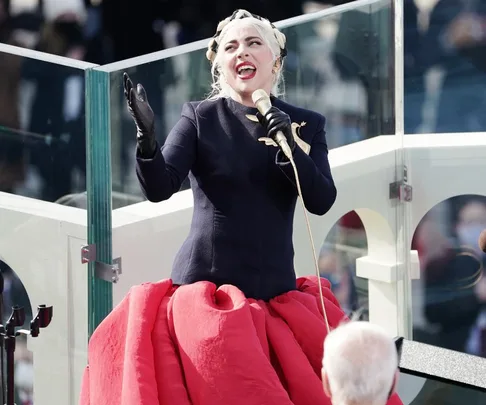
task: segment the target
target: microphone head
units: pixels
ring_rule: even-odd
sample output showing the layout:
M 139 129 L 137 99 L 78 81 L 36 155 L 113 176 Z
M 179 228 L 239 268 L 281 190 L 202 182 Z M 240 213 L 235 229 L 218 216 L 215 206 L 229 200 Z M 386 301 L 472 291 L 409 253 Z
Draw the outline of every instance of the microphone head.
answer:
M 486 253 L 486 230 L 483 230 L 480 235 L 478 239 L 478 245 L 482 251 Z
M 269 100 L 269 95 L 262 89 L 256 89 L 252 94 L 252 100 L 255 105 L 257 105 L 258 102 L 264 100 Z
M 262 89 L 257 89 L 259 90 L 255 90 L 252 94 L 252 100 L 258 110 L 263 116 L 270 110 L 272 106 L 270 98 L 268 94 Z

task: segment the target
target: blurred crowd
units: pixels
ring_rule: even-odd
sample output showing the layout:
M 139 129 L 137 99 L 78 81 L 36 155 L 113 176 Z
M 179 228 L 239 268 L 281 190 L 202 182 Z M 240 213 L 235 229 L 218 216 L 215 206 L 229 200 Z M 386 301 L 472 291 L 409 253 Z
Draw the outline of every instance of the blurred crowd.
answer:
M 0 0 L 0 42 L 70 58 L 64 65 L 0 52 L 0 73 L 5 82 L 0 91 L 0 190 L 50 201 L 83 205 L 83 198 L 75 200 L 86 191 L 86 144 L 83 65 L 75 64 L 75 60 L 97 64 L 106 64 L 154 52 L 212 36 L 218 22 L 240 6 L 276 21 L 352 1 L 348 0 L 292 1 L 280 2 L 276 0 L 220 1 L 208 6 L 201 1 L 183 0 L 176 4 L 168 0 L 143 0 L 134 4 L 129 0 Z M 290 101 L 322 111 L 328 119 L 327 129 L 329 146 L 334 148 L 374 136 L 392 133 L 394 129 L 392 63 L 393 34 L 388 30 L 392 11 L 366 8 L 287 29 L 289 55 L 286 62 L 287 97 Z M 486 125 L 482 112 L 485 101 L 484 61 L 486 0 L 404 0 L 405 133 L 483 131 Z M 158 133 L 162 142 L 178 116 L 181 102 L 204 97 L 209 89 L 209 67 L 200 51 L 130 68 L 132 77 L 144 83 L 157 116 Z M 131 169 L 133 155 L 133 129 L 123 108 L 120 88 L 120 99 L 114 97 L 110 106 L 112 120 L 116 119 L 112 155 L 114 192 L 121 197 L 115 206 L 142 199 Z M 114 84 L 119 76 L 113 75 Z
M 154 52 L 212 36 L 218 22 L 239 6 L 276 21 L 352 1 L 348 0 L 292 1 L 280 2 L 276 0 L 220 1 L 208 6 L 197 0 L 183 0 L 176 4 L 167 0 L 142 0 L 135 5 L 129 0 L 0 0 L 0 42 L 71 58 L 64 65 L 0 52 L 0 72 L 5 83 L 0 90 L 0 190 L 50 201 L 83 206 L 82 196 L 86 189 L 86 151 L 84 65 L 74 64 L 75 60 L 102 65 Z M 326 114 L 329 147 L 334 148 L 379 135 L 394 133 L 392 62 L 393 35 L 388 28 L 392 16 L 390 7 L 364 8 L 287 29 L 289 55 L 286 62 L 286 90 L 288 101 L 310 106 Z M 484 62 L 486 0 L 404 0 L 405 133 L 483 131 L 486 125 L 482 112 L 485 97 Z M 204 97 L 209 89 L 209 67 L 201 51 L 129 68 L 131 77 L 144 82 L 157 117 L 158 133 L 161 143 L 177 118 L 182 101 Z M 133 129 L 123 106 L 119 76 L 113 74 L 114 97 L 111 102 L 113 162 L 114 205 L 118 206 L 143 199 L 133 176 Z
M 138 56 L 212 36 L 218 22 L 240 6 L 276 21 L 303 14 L 303 2 L 299 0 L 284 2 L 274 0 L 232 1 L 216 1 L 209 8 L 205 2 L 194 0 L 185 0 L 174 3 L 168 0 L 146 0 L 135 2 L 128 0 L 105 0 L 101 1 L 75 0 L 0 0 L 0 42 L 68 58 L 100 65 Z M 0 190 L 54 202 L 85 190 L 85 127 L 83 71 L 72 62 L 65 62 L 68 66 L 23 57 L 0 51 L 0 73 L 4 81 L 0 94 Z M 175 85 L 178 77 L 183 83 L 183 73 L 175 71 L 175 66 L 170 62 L 153 66 L 144 82 L 151 90 L 151 103 L 160 114 L 163 121 L 167 120 L 165 109 L 167 88 Z M 122 157 L 129 152 L 121 151 Z M 188 95 L 195 93 L 189 89 Z
M 90 0 L 0 0 L 0 42 L 68 58 L 64 64 L 29 58 L 0 50 L 0 190 L 62 204 L 85 206 L 86 176 L 85 85 L 83 63 L 106 64 L 158 51 L 212 36 L 218 22 L 239 7 L 277 21 L 352 1 L 348 0 L 292 1 L 264 0 L 217 0 L 210 3 L 194 0 Z M 393 34 L 387 30 L 391 9 L 369 7 L 286 30 L 289 52 L 286 67 L 287 98 L 292 102 L 315 109 L 326 115 L 329 148 L 334 148 L 394 131 L 392 63 Z M 486 0 L 404 0 L 405 130 L 406 134 L 485 131 L 486 79 Z M 477 236 L 486 226 L 486 199 L 481 196 L 459 196 L 439 204 L 425 216 L 415 232 L 413 248 L 419 251 L 421 278 L 413 281 L 414 333 L 417 340 L 486 357 L 486 283 L 482 277 L 485 257 L 477 248 Z M 131 68 L 129 75 L 145 84 L 156 115 L 161 142 L 179 115 L 181 103 L 189 99 L 202 98 L 209 89 L 208 65 L 201 51 Z M 321 274 L 330 280 L 335 294 L 348 313 L 355 313 L 367 320 L 367 282 L 356 276 L 355 260 L 367 254 L 366 234 L 358 214 L 351 212 L 337 224 L 323 245 L 319 261 Z M 133 171 L 134 134 L 131 122 L 123 106 L 120 74 L 113 75 L 112 126 L 113 201 L 115 207 L 142 200 Z M 18 365 L 19 404 L 31 404 L 31 361 L 20 345 Z M 25 301 L 26 292 L 4 294 L 8 302 Z

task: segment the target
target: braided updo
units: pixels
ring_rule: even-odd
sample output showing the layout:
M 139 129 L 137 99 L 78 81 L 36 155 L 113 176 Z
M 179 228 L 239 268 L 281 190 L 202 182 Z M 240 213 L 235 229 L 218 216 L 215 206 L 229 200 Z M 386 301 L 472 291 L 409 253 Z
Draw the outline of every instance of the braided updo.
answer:
M 276 71 L 273 85 L 272 94 L 276 96 L 281 95 L 281 89 L 283 82 L 282 68 L 284 59 L 287 54 L 286 41 L 285 35 L 276 28 L 269 20 L 253 14 L 245 10 L 239 9 L 234 12 L 231 16 L 223 20 L 219 23 L 215 34 L 208 43 L 208 48 L 206 54 L 207 59 L 211 62 L 212 86 L 212 91 L 209 98 L 212 99 L 229 96 L 229 89 L 227 84 L 222 80 L 221 69 L 218 56 L 219 46 L 229 28 L 238 20 L 244 19 L 257 30 L 266 44 L 268 45 L 274 56 L 275 60 L 279 59 L 278 70 Z

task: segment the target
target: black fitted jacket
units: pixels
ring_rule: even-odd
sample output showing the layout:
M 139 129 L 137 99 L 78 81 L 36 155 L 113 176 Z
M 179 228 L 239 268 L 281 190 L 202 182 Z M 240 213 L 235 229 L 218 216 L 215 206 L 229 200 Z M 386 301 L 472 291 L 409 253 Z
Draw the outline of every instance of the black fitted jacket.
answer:
M 278 148 L 257 140 L 267 135 L 259 123 L 248 119 L 247 114 L 255 114 L 257 110 L 240 104 L 229 98 L 221 99 L 184 103 L 180 119 L 170 133 L 164 145 L 151 160 L 137 156 L 137 175 L 146 199 L 155 202 L 166 200 L 179 190 L 188 174 L 194 197 L 194 210 L 190 231 L 175 260 L 171 278 L 175 284 L 186 284 L 204 280 L 213 282 L 217 285 L 230 284 L 237 286 L 249 298 L 268 300 L 297 287 L 293 261 L 294 253 L 292 240 L 294 212 L 297 196 L 294 173 L 290 162 L 286 162 Z M 318 113 L 296 107 L 272 97 L 272 104 L 288 114 L 293 122 L 300 123 L 305 122 L 300 131 L 301 138 L 312 146 L 309 156 L 298 146 L 294 153 L 294 160 L 298 169 L 303 196 L 307 208 L 312 214 L 323 215 L 330 209 L 336 198 L 336 191 L 328 161 L 328 151 L 325 136 L 325 118 Z

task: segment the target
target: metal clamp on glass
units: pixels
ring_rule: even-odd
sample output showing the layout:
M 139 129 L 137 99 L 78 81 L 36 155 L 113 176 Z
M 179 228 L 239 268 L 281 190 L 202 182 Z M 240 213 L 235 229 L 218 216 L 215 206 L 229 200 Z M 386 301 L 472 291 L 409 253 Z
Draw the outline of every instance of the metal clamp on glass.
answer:
M 402 176 L 403 174 L 402 180 L 390 183 L 389 190 L 389 199 L 397 199 L 400 201 L 411 202 L 413 197 L 413 191 L 412 187 L 408 182 L 408 170 L 406 166 L 404 166 Z
M 112 260 L 112 264 L 108 264 L 101 262 L 97 261 L 96 249 L 96 245 L 92 244 L 81 247 L 81 260 L 83 264 L 93 262 L 95 267 L 95 276 L 100 279 L 113 283 L 117 283 L 119 279 L 119 275 L 122 274 L 121 259 L 120 257 Z

